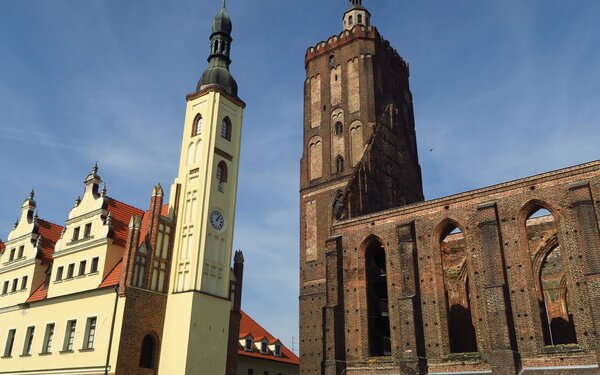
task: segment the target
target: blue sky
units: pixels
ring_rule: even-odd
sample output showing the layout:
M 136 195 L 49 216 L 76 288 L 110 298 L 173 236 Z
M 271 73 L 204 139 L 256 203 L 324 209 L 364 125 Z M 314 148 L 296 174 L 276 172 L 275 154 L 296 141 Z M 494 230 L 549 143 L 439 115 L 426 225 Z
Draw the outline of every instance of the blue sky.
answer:
M 37 1 L 0 1 L 0 172 L 0 237 L 4 239 L 18 215 L 20 204 L 34 185 L 40 217 L 63 224 L 76 197 L 83 192 L 82 182 L 96 159 L 110 196 L 146 209 L 152 187 L 158 181 L 168 188 L 176 175 L 187 92 L 192 92 L 206 65 L 211 20 L 217 11 L 221 0 Z M 365 0 L 374 24 L 410 64 L 417 132 L 426 199 L 434 198 L 597 159 L 600 136 L 600 2 L 593 0 L 487 0 L 419 1 Z M 234 247 L 245 251 L 244 309 L 289 346 L 294 335 L 297 349 L 299 219 L 298 215 L 299 161 L 302 150 L 304 55 L 307 47 L 341 31 L 341 16 L 347 4 L 346 0 L 268 0 L 252 1 L 228 0 L 228 8 L 234 23 L 231 69 L 240 87 L 240 96 L 246 103 Z

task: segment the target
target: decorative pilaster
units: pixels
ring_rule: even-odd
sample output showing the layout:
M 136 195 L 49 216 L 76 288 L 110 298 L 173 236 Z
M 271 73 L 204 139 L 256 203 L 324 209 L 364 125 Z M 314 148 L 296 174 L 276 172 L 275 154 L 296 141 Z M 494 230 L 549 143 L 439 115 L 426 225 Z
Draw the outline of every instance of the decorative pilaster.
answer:
M 489 203 L 478 206 L 478 217 L 485 271 L 484 289 L 485 304 L 488 317 L 489 336 L 491 351 L 489 355 L 493 375 L 515 375 L 520 366 L 518 357 L 515 351 L 516 345 L 513 331 L 512 310 L 507 290 L 506 276 L 504 264 L 504 253 L 498 217 L 497 207 L 495 203 Z
M 345 330 L 343 304 L 343 263 L 342 236 L 330 237 L 326 242 L 326 257 L 325 261 L 326 265 L 326 305 L 323 310 L 324 342 L 324 375 L 337 375 L 345 371 Z

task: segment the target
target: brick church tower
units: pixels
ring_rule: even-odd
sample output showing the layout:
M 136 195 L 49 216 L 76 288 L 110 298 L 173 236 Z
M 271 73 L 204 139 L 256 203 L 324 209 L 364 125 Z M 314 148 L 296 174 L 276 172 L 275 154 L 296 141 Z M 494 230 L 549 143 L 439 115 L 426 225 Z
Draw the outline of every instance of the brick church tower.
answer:
M 345 357 L 344 340 L 344 314 L 342 310 L 343 288 L 334 288 L 339 291 L 333 294 L 327 284 L 338 278 L 331 273 L 341 272 L 342 267 L 332 263 L 342 258 L 328 256 L 328 243 L 335 220 L 348 218 L 405 205 L 423 200 L 421 172 L 418 160 L 412 101 L 412 95 L 409 88 L 409 66 L 371 24 L 370 14 L 360 0 L 352 0 L 343 17 L 343 32 L 308 49 L 305 59 L 306 68 L 304 126 L 304 148 L 301 164 L 300 214 L 301 218 L 300 290 L 301 374 L 338 374 Z M 388 350 L 389 341 L 381 344 L 381 350 Z

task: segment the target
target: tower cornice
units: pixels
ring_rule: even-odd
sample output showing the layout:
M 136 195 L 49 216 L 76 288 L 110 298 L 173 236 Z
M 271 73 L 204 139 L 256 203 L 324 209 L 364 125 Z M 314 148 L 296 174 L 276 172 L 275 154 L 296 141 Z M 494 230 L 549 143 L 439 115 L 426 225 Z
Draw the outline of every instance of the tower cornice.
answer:
M 205 95 L 210 92 L 218 92 L 229 100 L 238 105 L 242 108 L 246 108 L 246 103 L 238 97 L 232 95 L 228 92 L 222 87 L 218 85 L 214 84 L 215 85 L 210 85 L 197 92 L 186 95 L 186 101 L 188 102 L 196 99 L 200 97 Z

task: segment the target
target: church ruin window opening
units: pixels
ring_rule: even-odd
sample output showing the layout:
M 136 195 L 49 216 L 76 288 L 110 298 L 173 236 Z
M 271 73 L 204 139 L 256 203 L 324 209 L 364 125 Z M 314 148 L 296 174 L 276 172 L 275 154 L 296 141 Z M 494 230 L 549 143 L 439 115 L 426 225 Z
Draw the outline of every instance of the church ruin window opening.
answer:
M 439 240 L 439 247 L 442 257 L 442 265 L 447 314 L 450 349 L 450 353 L 458 353 L 477 352 L 478 348 L 475 327 L 472 315 L 471 306 L 470 286 L 468 272 L 468 255 L 463 231 L 457 223 L 449 221 L 441 232 Z
M 368 322 L 369 354 L 374 357 L 391 355 L 390 324 L 388 304 L 387 276 L 386 257 L 385 250 L 380 241 L 372 239 L 366 244 L 365 257 L 366 285 L 368 316 Z

